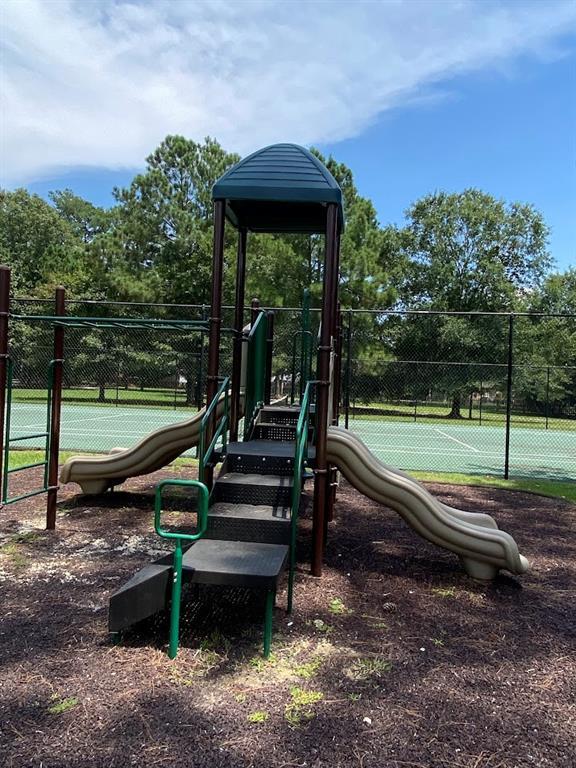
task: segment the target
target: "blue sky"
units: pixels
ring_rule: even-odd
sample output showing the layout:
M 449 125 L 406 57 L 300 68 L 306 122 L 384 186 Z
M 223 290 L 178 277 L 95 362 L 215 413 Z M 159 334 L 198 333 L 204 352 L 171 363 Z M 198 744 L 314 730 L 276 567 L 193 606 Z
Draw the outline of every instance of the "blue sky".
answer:
M 329 18 L 322 3 L 304 0 L 290 4 L 270 0 L 166 3 L 101 0 L 88 4 L 71 0 L 50 4 L 34 0 L 6 0 L 1 39 L 7 75 L 2 79 L 6 108 L 0 156 L 1 181 L 10 188 L 21 185 L 39 193 L 65 187 L 98 204 L 111 204 L 111 187 L 128 183 L 147 155 L 167 133 L 181 133 L 197 140 L 210 133 L 227 149 L 245 153 L 276 140 L 315 145 L 352 167 L 360 192 L 374 200 L 381 223 L 401 223 L 404 209 L 419 197 L 437 189 L 458 191 L 472 185 L 507 200 L 534 203 L 552 228 L 551 250 L 561 270 L 576 262 L 576 179 L 574 141 L 576 134 L 576 3 L 563 0 L 502 2 L 465 0 L 336 3 Z

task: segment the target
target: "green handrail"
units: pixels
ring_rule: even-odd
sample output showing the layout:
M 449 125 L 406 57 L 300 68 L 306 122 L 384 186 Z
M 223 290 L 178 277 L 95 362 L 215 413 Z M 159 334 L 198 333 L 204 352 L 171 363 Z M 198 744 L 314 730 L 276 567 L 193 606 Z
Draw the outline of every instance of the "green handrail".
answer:
M 199 461 L 199 481 L 204 482 L 206 468 L 210 460 L 210 458 L 219 438 L 222 437 L 223 445 L 223 449 L 226 449 L 227 439 L 227 432 L 229 425 L 229 377 L 225 377 L 212 401 L 208 406 L 202 419 L 201 424 L 198 455 Z M 214 434 L 210 444 L 206 450 L 205 444 L 207 427 L 223 395 L 224 402 L 224 411 L 220 419 L 215 426 Z
M 304 393 L 301 404 L 301 408 L 296 430 L 294 466 L 292 496 L 290 542 L 288 594 L 287 598 L 288 614 L 292 611 L 296 556 L 296 548 L 297 528 L 301 493 L 302 489 L 302 476 L 305 463 L 307 459 L 310 408 L 312 387 L 315 385 L 316 381 L 308 381 Z
M 208 516 L 208 502 L 209 496 L 207 487 L 201 482 L 194 480 L 174 480 L 168 479 L 160 482 L 155 488 L 154 525 L 156 533 L 163 538 L 175 541 L 170 617 L 170 629 L 168 654 L 171 659 L 175 658 L 178 650 L 182 578 L 182 561 L 183 557 L 182 542 L 194 542 L 203 536 L 207 528 Z M 198 488 L 197 527 L 197 534 L 186 534 L 179 532 L 166 531 L 161 525 L 162 501 L 162 490 L 167 486 L 182 486 Z
M 11 427 L 12 396 L 13 388 L 13 361 L 9 356 L 7 360 L 6 409 L 2 485 L 1 499 L 3 504 L 10 504 L 49 491 L 48 478 L 52 417 L 52 403 L 55 360 L 49 361 L 47 373 L 47 396 L 46 431 L 17 437 L 10 437 Z M 22 465 L 13 468 L 9 468 L 10 456 L 10 447 L 12 443 L 33 439 L 40 437 L 45 438 L 44 455 L 44 460 Z M 9 475 L 19 471 L 44 466 L 43 487 L 14 497 L 9 497 Z
M 266 360 L 267 318 L 265 311 L 261 311 L 251 328 L 248 339 L 245 404 L 244 440 L 248 438 L 258 409 L 264 402 L 265 394 Z

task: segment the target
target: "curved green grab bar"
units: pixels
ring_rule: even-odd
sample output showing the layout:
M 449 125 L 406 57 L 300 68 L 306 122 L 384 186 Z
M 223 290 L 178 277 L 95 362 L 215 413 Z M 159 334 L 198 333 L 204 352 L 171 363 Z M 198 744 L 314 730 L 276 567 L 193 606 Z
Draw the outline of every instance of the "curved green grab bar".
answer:
M 170 617 L 170 631 L 168 655 L 172 660 L 177 655 L 179 641 L 179 630 L 182 576 L 182 541 L 194 542 L 203 536 L 207 527 L 208 517 L 207 513 L 209 496 L 207 486 L 196 480 L 174 480 L 168 479 L 160 482 L 155 488 L 154 524 L 156 533 L 163 538 L 175 540 L 175 547 L 173 563 L 173 574 Z M 197 509 L 198 521 L 198 531 L 194 534 L 176 533 L 164 530 L 161 526 L 162 498 L 162 490 L 167 486 L 186 486 L 198 488 L 198 505 Z
M 154 524 L 156 533 L 163 538 L 188 541 L 195 541 L 202 537 L 206 531 L 208 519 L 207 515 L 208 507 L 208 489 L 204 484 L 196 480 L 184 480 L 168 479 L 160 482 L 156 487 L 155 491 Z M 196 534 L 187 534 L 183 533 L 166 531 L 161 526 L 162 500 L 162 490 L 167 486 L 185 486 L 198 488 L 198 529 Z

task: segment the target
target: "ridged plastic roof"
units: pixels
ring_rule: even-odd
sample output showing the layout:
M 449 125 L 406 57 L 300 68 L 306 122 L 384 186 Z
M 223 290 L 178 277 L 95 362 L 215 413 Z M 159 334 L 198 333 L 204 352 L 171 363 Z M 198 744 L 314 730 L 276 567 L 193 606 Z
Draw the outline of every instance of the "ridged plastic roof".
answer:
M 326 231 L 326 203 L 337 203 L 340 231 L 344 229 L 344 219 L 341 188 L 325 166 L 307 150 L 299 145 L 284 143 L 265 147 L 242 160 L 226 172 L 214 185 L 212 193 L 213 200 L 226 200 L 226 216 L 235 226 L 261 232 L 296 232 L 319 233 Z

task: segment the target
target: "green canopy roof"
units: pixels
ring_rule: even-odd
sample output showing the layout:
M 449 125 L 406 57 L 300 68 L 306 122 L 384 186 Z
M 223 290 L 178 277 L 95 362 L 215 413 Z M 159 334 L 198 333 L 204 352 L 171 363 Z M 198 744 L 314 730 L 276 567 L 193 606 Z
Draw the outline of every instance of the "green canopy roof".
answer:
M 272 145 L 259 150 L 242 160 L 226 172 L 215 184 L 212 191 L 213 200 L 226 200 L 226 217 L 237 227 L 256 232 L 273 232 L 324 233 L 326 228 L 326 203 L 338 204 L 339 231 L 344 230 L 344 219 L 341 188 L 326 167 L 306 149 L 298 145 L 286 143 Z

